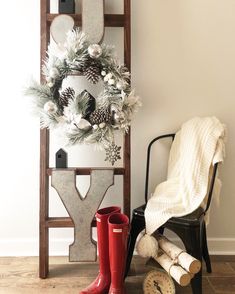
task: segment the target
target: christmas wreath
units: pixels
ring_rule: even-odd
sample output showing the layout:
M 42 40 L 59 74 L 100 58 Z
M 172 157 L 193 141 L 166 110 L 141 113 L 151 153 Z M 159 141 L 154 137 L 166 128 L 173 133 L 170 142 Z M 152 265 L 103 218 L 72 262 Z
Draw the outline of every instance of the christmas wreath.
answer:
M 41 84 L 34 81 L 27 90 L 27 94 L 35 97 L 34 102 L 41 119 L 41 128 L 51 128 L 60 127 L 63 131 L 70 144 L 83 143 L 97 143 L 105 148 L 114 142 L 114 130 L 121 130 L 127 133 L 133 115 L 137 110 L 141 104 L 139 97 L 136 97 L 130 86 L 130 73 L 124 65 L 119 64 L 114 56 L 113 47 L 105 45 L 89 44 L 84 33 L 77 28 L 68 32 L 62 56 L 56 56 L 49 47 L 47 59 L 44 63 L 43 68 L 43 73 L 45 77 L 45 83 Z M 76 93 L 72 87 L 62 88 L 63 81 L 71 74 L 80 74 L 85 76 L 87 80 L 94 84 L 101 80 L 103 81 L 103 90 L 95 99 L 90 93 L 85 90 L 80 93 Z

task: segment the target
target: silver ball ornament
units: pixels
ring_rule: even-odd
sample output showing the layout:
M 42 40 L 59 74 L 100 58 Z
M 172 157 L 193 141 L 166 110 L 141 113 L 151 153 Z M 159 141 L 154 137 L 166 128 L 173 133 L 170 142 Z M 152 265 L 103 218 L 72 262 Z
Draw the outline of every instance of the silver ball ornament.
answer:
M 49 114 L 54 114 L 56 113 L 58 109 L 56 104 L 53 102 L 51 101 L 49 101 L 45 103 L 43 108 L 45 109 L 43 110 Z
M 90 57 L 96 59 L 100 57 L 102 53 L 102 49 L 100 45 L 96 44 L 92 44 L 90 45 L 89 45 L 88 49 L 88 53 Z

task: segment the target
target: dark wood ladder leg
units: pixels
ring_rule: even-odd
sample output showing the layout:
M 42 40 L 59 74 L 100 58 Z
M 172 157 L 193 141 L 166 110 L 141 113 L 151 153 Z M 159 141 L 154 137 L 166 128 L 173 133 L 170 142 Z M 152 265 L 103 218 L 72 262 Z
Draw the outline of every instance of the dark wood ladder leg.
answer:
M 44 226 L 46 225 L 41 225 L 40 228 L 40 243 L 39 262 L 39 277 L 43 279 L 47 278 L 48 273 L 49 269 L 49 243 L 48 245 L 49 237 L 49 232 L 47 227 Z
M 49 179 L 47 175 L 47 170 L 49 162 L 49 131 L 46 129 L 42 129 L 40 132 L 40 139 L 41 143 L 40 148 L 40 213 L 39 211 L 40 217 L 40 224 L 39 231 L 40 229 L 39 242 L 39 278 L 46 278 L 48 273 L 49 243 L 49 236 L 48 227 L 46 223 L 49 213 Z
M 49 179 L 47 174 L 47 170 L 49 166 L 49 131 L 45 129 L 41 129 L 40 132 L 40 205 L 39 218 L 40 216 L 39 233 L 39 277 L 43 279 L 47 277 L 48 273 L 48 269 L 49 247 L 49 236 L 48 227 L 46 223 L 49 214 L 48 210 L 49 202 Z M 49 42 L 50 34 L 50 29 L 47 22 L 47 14 L 50 13 L 50 0 L 40 0 L 41 20 L 40 24 L 41 26 L 41 57 L 40 61 L 41 67 L 41 72 L 40 79 L 42 83 L 44 80 L 42 69 L 43 62 L 46 58 L 47 47 Z
M 129 133 L 124 136 L 124 151 L 123 149 L 124 165 L 125 173 L 123 179 L 123 211 L 130 219 L 130 193 L 131 195 L 130 179 L 131 175 L 130 170 L 130 131 L 129 129 Z
M 131 134 L 131 130 L 130 128 L 128 133 L 124 135 L 124 143 L 123 158 L 123 162 L 125 170 L 125 172 L 123 180 L 123 209 L 125 214 L 129 217 L 130 217 L 130 213 L 131 205 L 130 201 L 131 189 Z M 124 62 L 129 71 L 131 72 L 131 39 L 130 16 L 131 4 L 131 0 L 124 0 L 124 15 L 125 19 L 124 34 Z

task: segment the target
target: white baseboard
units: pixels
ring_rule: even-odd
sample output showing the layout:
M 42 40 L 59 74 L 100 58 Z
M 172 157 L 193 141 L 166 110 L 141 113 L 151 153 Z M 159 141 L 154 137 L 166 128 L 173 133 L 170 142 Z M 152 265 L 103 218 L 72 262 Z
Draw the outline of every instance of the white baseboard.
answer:
M 208 238 L 207 243 L 208 241 L 208 245 L 209 253 L 212 255 L 235 255 L 235 238 Z M 175 244 L 180 247 L 182 247 L 182 242 L 177 238 L 171 238 L 170 240 Z
M 38 256 L 39 252 L 39 248 L 38 239 L 5 239 L 0 241 L 0 256 Z M 208 244 L 209 250 L 211 255 L 235 255 L 235 238 L 208 238 Z M 73 239 L 65 239 L 59 238 L 57 239 L 50 239 L 50 256 L 64 256 L 68 255 L 68 246 L 72 243 Z M 177 245 L 180 245 L 179 239 L 174 238 L 170 240 Z
M 210 252 L 211 255 L 235 255 L 235 238 L 208 238 L 208 248 Z
M 39 254 L 39 240 L 35 238 L 35 239 L 31 238 L 33 239 L 8 239 L 0 240 L 0 256 L 38 256 Z M 56 239 L 50 239 L 49 250 L 49 255 L 52 256 L 64 256 L 68 255 L 68 248 L 70 244 L 72 244 L 73 240 L 68 238 L 64 239 L 60 238 Z

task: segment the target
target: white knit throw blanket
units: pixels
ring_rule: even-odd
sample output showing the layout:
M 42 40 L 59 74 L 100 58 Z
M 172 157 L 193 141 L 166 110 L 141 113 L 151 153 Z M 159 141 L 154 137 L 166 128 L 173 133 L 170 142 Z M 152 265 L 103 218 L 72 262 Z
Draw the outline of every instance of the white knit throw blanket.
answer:
M 150 235 L 169 219 L 174 216 L 176 217 L 186 215 L 192 212 L 200 206 L 207 194 L 209 173 L 210 167 L 217 162 L 223 161 L 224 155 L 224 148 L 225 126 L 215 117 L 209 117 L 203 118 L 195 117 L 182 125 L 181 130 L 176 135 L 171 148 L 168 165 L 168 173 L 167 180 L 157 186 L 152 197 L 148 201 L 145 212 L 146 229 L 146 233 Z

